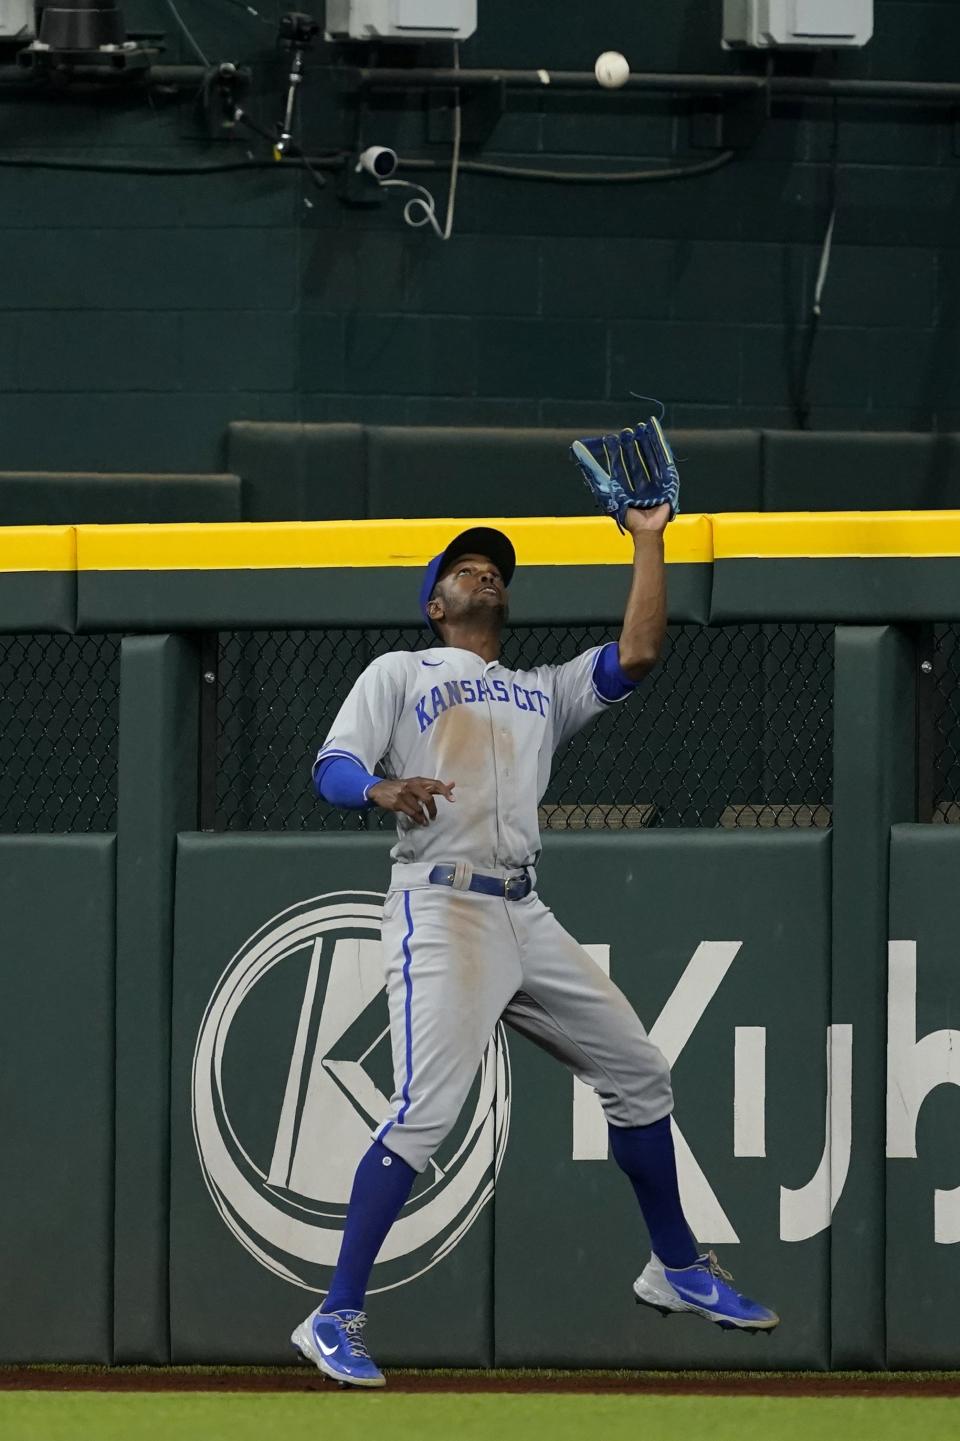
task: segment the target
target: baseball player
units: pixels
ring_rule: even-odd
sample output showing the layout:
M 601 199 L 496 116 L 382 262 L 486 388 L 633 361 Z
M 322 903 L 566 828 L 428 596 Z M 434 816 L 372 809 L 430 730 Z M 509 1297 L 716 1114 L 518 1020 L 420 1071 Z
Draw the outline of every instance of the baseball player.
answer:
M 666 625 L 663 532 L 677 510 L 679 481 L 672 454 L 656 420 L 634 430 L 574 444 L 573 454 L 593 495 L 634 539 L 633 573 L 620 638 L 565 663 L 512 672 L 498 661 L 516 555 L 508 537 L 493 528 L 469 528 L 427 565 L 420 593 L 421 610 L 438 643 L 430 649 L 381 655 L 361 674 L 337 716 L 313 767 L 316 789 L 331 804 L 351 808 L 379 807 L 397 815 L 397 838 L 382 930 L 395 1078 L 393 1101 L 356 1172 L 338 1263 L 325 1302 L 296 1328 L 291 1341 L 321 1372 L 348 1386 L 375 1387 L 385 1383 L 364 1342 L 364 1300 L 373 1264 L 414 1183 L 457 1119 L 493 1031 L 500 1019 L 540 1045 L 596 1090 L 606 1114 L 613 1157 L 633 1185 L 650 1236 L 653 1255 L 633 1287 L 637 1299 L 666 1313 L 691 1312 L 728 1329 L 771 1330 L 779 1323 L 775 1312 L 739 1294 L 712 1252 L 701 1252 L 685 1221 L 679 1196 L 670 1120 L 672 1096 L 669 1068 L 622 993 L 560 924 L 537 894 L 538 804 L 548 784 L 553 755 L 582 727 L 632 695 L 658 660 Z

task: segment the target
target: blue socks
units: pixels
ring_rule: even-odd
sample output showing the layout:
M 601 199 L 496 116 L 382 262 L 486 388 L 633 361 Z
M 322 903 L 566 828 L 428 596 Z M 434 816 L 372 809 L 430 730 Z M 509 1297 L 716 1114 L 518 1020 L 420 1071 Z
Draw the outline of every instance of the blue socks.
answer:
M 417 1173 L 407 1163 L 378 1142 L 374 1142 L 361 1160 L 355 1175 L 340 1253 L 328 1296 L 320 1307 L 323 1312 L 363 1309 L 365 1295 L 373 1265 L 389 1231 L 410 1194 Z
M 610 1143 L 614 1159 L 632 1183 L 649 1232 L 653 1252 L 665 1266 L 672 1269 L 690 1266 L 698 1259 L 699 1253 L 684 1216 L 679 1195 L 675 1157 L 670 1121 L 668 1116 L 651 1125 L 628 1128 L 609 1126 Z
M 355 1175 L 338 1263 L 322 1311 L 362 1310 L 372 1267 L 389 1231 L 409 1196 L 416 1174 L 412 1167 L 377 1141 L 373 1143 L 362 1159 Z M 685 1220 L 679 1196 L 674 1149 L 669 1116 L 651 1125 L 631 1128 L 609 1127 L 613 1157 L 632 1183 L 650 1234 L 652 1250 L 666 1267 L 673 1269 L 693 1265 L 700 1254 Z

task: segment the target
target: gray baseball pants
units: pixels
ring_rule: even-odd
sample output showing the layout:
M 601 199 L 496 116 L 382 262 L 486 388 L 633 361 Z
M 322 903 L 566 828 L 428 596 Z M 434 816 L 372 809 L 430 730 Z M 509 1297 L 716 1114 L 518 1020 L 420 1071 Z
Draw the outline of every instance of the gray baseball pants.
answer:
M 620 1128 L 649 1125 L 671 1113 L 673 1104 L 669 1068 L 662 1054 L 649 1040 L 631 1004 L 533 892 L 518 902 L 423 883 L 389 892 L 384 906 L 383 937 L 395 1082 L 390 1116 L 374 1134 L 418 1172 L 423 1170 L 456 1121 L 493 1032 L 500 1019 L 558 1059 L 597 1092 L 609 1123 Z

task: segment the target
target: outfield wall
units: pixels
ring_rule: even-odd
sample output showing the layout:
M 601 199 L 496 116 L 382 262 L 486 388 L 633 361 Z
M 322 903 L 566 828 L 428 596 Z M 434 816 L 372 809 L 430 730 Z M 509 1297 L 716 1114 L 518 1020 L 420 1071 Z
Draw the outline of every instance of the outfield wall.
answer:
M 737 1337 L 635 1311 L 629 1287 L 645 1256 L 631 1189 L 609 1161 L 596 1100 L 521 1039 L 495 1037 L 457 1131 L 414 1196 L 373 1282 L 371 1341 L 383 1363 L 768 1367 L 951 1366 L 960 1351 L 953 1295 L 960 1265 L 957 985 L 954 902 L 960 832 L 918 823 L 918 609 L 937 616 L 960 517 L 871 518 L 812 549 L 818 518 L 778 522 L 737 541 L 722 516 L 670 528 L 671 581 L 682 569 L 705 601 L 673 598 L 673 617 L 720 621 L 717 594 L 727 567 L 739 565 L 737 604 L 766 619 L 790 563 L 806 567 L 809 603 L 834 621 L 833 822 L 829 830 L 672 830 L 546 835 L 540 892 L 627 993 L 674 1065 L 684 1197 L 700 1239 L 715 1245 L 742 1284 L 780 1308 L 785 1323 L 773 1337 Z M 4 1245 L 0 1361 L 284 1361 L 288 1331 L 329 1277 L 352 1168 L 389 1086 L 377 948 L 378 906 L 388 876 L 382 835 L 216 834 L 199 830 L 199 759 L 204 683 L 202 631 L 242 614 L 244 588 L 280 570 L 268 623 L 342 624 L 354 597 L 378 593 L 376 550 L 350 565 L 343 532 L 311 528 L 295 544 L 329 545 L 340 565 L 304 565 L 304 551 L 251 552 L 272 538 L 259 527 L 145 531 L 64 529 L 25 536 L 0 536 L 8 627 L 44 629 L 121 629 L 117 830 L 97 835 L 5 836 L 0 1095 L 8 1163 L 0 1207 Z M 612 619 L 625 580 L 610 526 L 543 578 L 543 595 Z M 221 592 L 179 632 L 137 633 L 203 593 L 176 589 L 193 567 L 167 564 L 169 556 L 223 555 L 249 562 L 208 567 Z M 421 552 L 393 527 L 405 602 Z M 94 627 L 83 586 L 103 580 Z M 601 603 L 584 582 L 595 574 L 611 587 Z M 37 586 L 17 610 L 17 576 Z M 299 586 L 299 612 L 280 605 Z M 129 564 L 135 539 L 144 571 Z

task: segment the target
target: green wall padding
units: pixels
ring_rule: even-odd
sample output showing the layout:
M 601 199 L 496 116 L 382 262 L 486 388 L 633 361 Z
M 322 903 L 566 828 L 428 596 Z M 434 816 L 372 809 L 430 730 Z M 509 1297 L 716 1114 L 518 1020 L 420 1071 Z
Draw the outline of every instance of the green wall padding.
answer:
M 495 1200 L 451 1247 L 456 1216 L 481 1196 L 459 1192 L 453 1152 L 468 1133 L 471 1105 L 409 1205 L 424 1221 L 419 1245 L 376 1266 L 370 1303 L 372 1345 L 385 1364 L 557 1364 L 826 1366 L 828 1354 L 828 1232 L 817 1223 L 803 1241 L 781 1240 L 780 1186 L 802 1189 L 816 1172 L 824 1143 L 825 1042 L 829 987 L 830 836 L 825 833 L 703 836 L 688 832 L 671 836 L 549 837 L 541 872 L 544 898 L 583 942 L 610 947 L 612 971 L 649 1025 L 662 1010 L 702 943 L 713 949 L 688 974 L 682 1009 L 693 1032 L 675 1066 L 678 1120 L 726 1221 L 701 1239 L 718 1243 L 741 1284 L 782 1307 L 785 1324 L 776 1338 L 741 1339 L 734 1358 L 727 1336 L 636 1315 L 629 1287 L 644 1261 L 644 1232 L 628 1185 L 612 1164 L 573 1158 L 574 1104 L 571 1078 L 508 1031 L 509 1084 L 504 1070 L 496 1104 L 502 1130 L 509 1129 Z M 389 1094 L 391 1070 L 377 941 L 380 896 L 389 881 L 386 837 L 179 837 L 173 1010 L 171 1296 L 172 1355 L 178 1361 L 275 1361 L 287 1356 L 287 1336 L 327 1283 L 354 1166 L 380 1116 L 371 1088 Z M 736 1027 L 767 1027 L 766 1066 L 746 1077 L 751 1096 L 734 1091 Z M 733 1111 L 756 1094 L 765 1120 L 765 1155 L 733 1155 Z M 578 1343 L 570 1330 L 570 1292 L 590 1298 L 588 1335 Z M 453 1216 L 432 1224 L 429 1207 L 440 1196 L 452 1204 Z M 717 947 L 731 958 L 710 1000 Z
M 674 1064 L 675 1119 L 713 1194 L 714 1224 L 687 1187 L 684 1201 L 699 1241 L 715 1247 L 741 1289 L 777 1308 L 783 1324 L 771 1337 L 730 1336 L 635 1306 L 631 1287 L 649 1257 L 649 1243 L 628 1181 L 608 1159 L 602 1116 L 591 1099 L 591 1120 L 576 1115 L 573 1084 L 563 1068 L 511 1034 L 511 1136 L 496 1196 L 495 1327 L 497 1364 L 509 1367 L 534 1365 L 715 1368 L 824 1367 L 829 1347 L 829 1232 L 823 1228 L 799 1243 L 780 1240 L 780 1187 L 802 1188 L 816 1172 L 824 1145 L 825 1039 L 829 992 L 830 837 L 828 833 L 728 834 L 676 831 L 670 833 L 547 837 L 537 887 L 562 924 L 582 943 L 607 949 L 608 969 L 650 1031 L 670 1001 L 680 1031 L 693 1030 Z M 766 1063 L 735 1090 L 737 1027 L 766 1027 Z M 756 1105 L 765 1127 L 765 1156 L 735 1156 L 734 1111 Z M 727 968 L 717 959 L 724 944 L 735 952 Z M 598 1159 L 583 1155 L 599 1139 Z M 720 980 L 711 999 L 711 974 Z
M 291 1329 L 319 1302 L 318 1288 L 328 1283 L 354 1167 L 369 1144 L 369 1130 L 384 1117 L 367 1112 L 358 1077 L 389 1097 L 392 1074 L 378 936 L 379 913 L 389 876 L 387 837 L 180 836 L 178 845 L 173 1014 L 171 1212 L 171 1342 L 174 1361 L 287 1362 Z M 481 1139 L 469 1154 L 478 1171 L 458 1171 L 455 1183 L 429 1169 L 409 1205 L 422 1214 L 423 1236 L 405 1254 L 376 1268 L 372 1287 L 398 1286 L 371 1297 L 370 1345 L 390 1365 L 486 1366 L 492 1362 L 492 1210 L 488 1205 L 446 1256 L 441 1253 L 489 1184 L 492 1156 Z M 257 967 L 254 948 L 275 932 L 275 948 Z M 317 988 L 308 1002 L 313 946 L 319 940 Z M 337 1082 L 326 1062 L 361 1063 Z M 457 1166 L 453 1139 L 438 1156 L 441 1166 Z M 338 986 L 330 984 L 330 962 L 338 945 Z M 357 941 L 375 947 L 363 967 Z M 216 1041 L 222 1058 L 215 1066 L 206 1046 Z M 222 1094 L 210 1081 L 219 1067 Z M 432 1221 L 450 1203 L 453 1214 Z M 284 1116 L 292 1125 L 284 1144 Z
M 439 516 L 592 515 L 594 507 L 568 455 L 570 442 L 583 432 L 582 428 L 449 427 L 235 422 L 229 430 L 229 464 L 243 479 L 245 520 L 270 520 Z M 685 513 L 725 510 L 761 509 L 760 433 L 755 431 L 679 431 L 670 435 L 683 468 L 683 506 Z M 625 407 L 623 424 L 630 424 L 631 412 Z
M 952 434 L 869 433 L 765 431 L 763 438 L 763 509 L 769 511 L 815 510 L 950 509 L 960 508 L 960 437 Z
M 199 659 L 192 640 L 182 636 L 125 636 L 121 650 L 120 731 L 118 798 L 116 1049 L 116 1119 L 117 1141 L 115 1285 L 115 1352 L 118 1362 L 161 1363 L 169 1358 L 167 1243 L 169 1208 L 169 1107 L 170 1018 L 175 841 L 178 828 L 197 825 Z
M 108 1363 L 112 1360 L 112 1264 L 114 1129 L 114 835 L 0 838 L 0 1110 L 3 1132 L 3 1184 L 0 1188 L 0 1361 L 27 1363 L 50 1361 Z
M 960 1327 L 955 1300 L 960 1270 L 960 1160 L 958 1156 L 960 1017 L 960 977 L 957 966 L 957 939 L 960 917 L 957 877 L 960 872 L 960 834 L 955 826 L 899 825 L 892 829 L 890 859 L 890 980 L 887 1015 L 890 1069 L 886 1088 L 892 1123 L 888 1131 L 886 1175 L 886 1310 L 888 1366 L 906 1368 L 955 1367 L 960 1348 Z
M 230 465 L 243 479 L 243 519 L 254 521 L 288 520 L 360 519 L 366 515 L 366 447 L 364 427 L 351 424 L 309 425 L 276 423 L 264 424 L 238 421 L 231 424 L 228 433 L 228 457 Z
M 879 1367 L 885 1363 L 884 1278 L 881 1265 L 884 1231 L 883 1167 L 884 1163 L 885 977 L 889 832 L 891 825 L 914 819 L 916 802 L 915 761 L 915 654 L 909 633 L 892 626 L 842 626 L 835 636 L 832 1024 L 855 1026 L 852 1090 L 855 1141 L 842 1202 L 834 1216 L 832 1232 L 831 1365 L 836 1368 Z
M 25 472 L 0 474 L 0 525 L 104 524 L 229 522 L 241 519 L 241 484 L 238 476 L 227 474 L 102 474 Z

